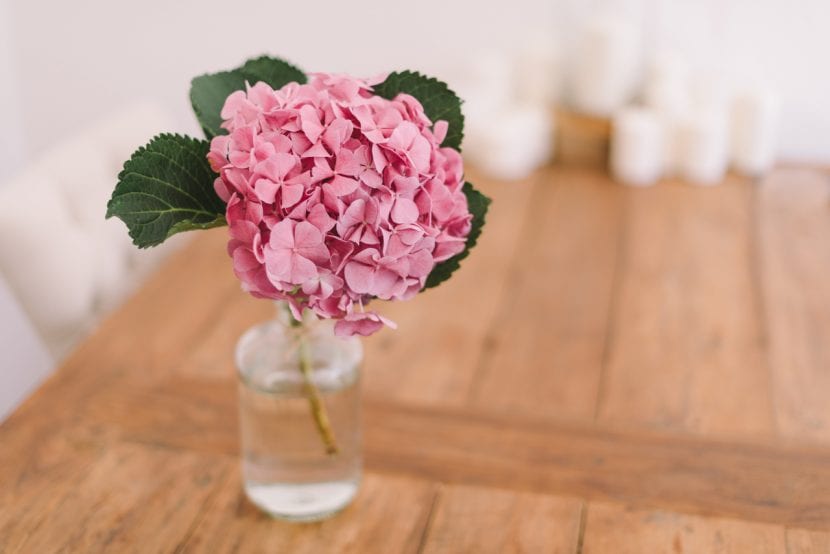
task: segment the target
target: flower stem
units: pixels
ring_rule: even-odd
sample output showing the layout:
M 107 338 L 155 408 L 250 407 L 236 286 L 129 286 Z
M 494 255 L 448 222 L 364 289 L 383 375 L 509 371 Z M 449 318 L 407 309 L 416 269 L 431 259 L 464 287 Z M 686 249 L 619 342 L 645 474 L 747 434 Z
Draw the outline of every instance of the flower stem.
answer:
M 300 329 L 298 334 L 299 348 L 299 364 L 304 382 L 304 389 L 309 402 L 311 412 L 315 425 L 324 445 L 327 454 L 334 455 L 339 451 L 336 441 L 328 416 L 327 411 L 319 390 L 314 381 L 312 371 L 312 363 L 308 343 L 303 329 Z M 303 327 L 303 321 L 297 321 L 292 318 L 292 327 Z

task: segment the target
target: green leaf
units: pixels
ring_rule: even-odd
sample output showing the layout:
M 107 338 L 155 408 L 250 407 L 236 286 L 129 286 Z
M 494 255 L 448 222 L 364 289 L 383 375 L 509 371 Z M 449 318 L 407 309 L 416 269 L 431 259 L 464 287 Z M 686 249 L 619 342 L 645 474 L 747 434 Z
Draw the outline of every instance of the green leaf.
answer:
M 388 99 L 392 99 L 400 93 L 407 93 L 420 101 L 426 114 L 433 123 L 439 120 L 444 120 L 448 122 L 448 133 L 441 146 L 450 147 L 460 151 L 463 137 L 464 118 L 461 109 L 461 100 L 445 83 L 434 78 L 427 77 L 419 73 L 410 71 L 392 72 L 384 82 L 374 86 L 375 94 Z
M 469 211 L 473 215 L 470 232 L 467 238 L 465 249 L 455 256 L 437 265 L 428 276 L 424 290 L 437 286 L 449 278 L 460 266 L 460 262 L 468 256 L 471 249 L 475 246 L 483 228 L 491 199 L 479 192 L 469 182 L 465 182 L 462 189 L 467 199 Z
M 161 134 L 136 151 L 125 164 L 108 206 L 106 217 L 118 217 L 126 224 L 134 244 L 141 248 L 158 245 L 175 233 L 195 229 L 205 229 L 225 224 L 225 204 L 215 193 L 213 183 L 216 177 L 206 158 L 209 148 L 209 142 L 173 134 Z
M 199 76 L 193 79 L 191 83 L 190 96 L 192 107 L 200 124 L 208 139 L 227 132 L 220 127 L 222 121 L 220 113 L 225 101 L 230 94 L 238 90 L 244 90 L 246 81 L 252 85 L 260 81 L 266 82 L 275 90 L 290 82 L 306 83 L 306 77 L 302 70 L 283 60 L 265 56 L 249 60 L 242 66 L 233 70 Z
M 228 96 L 235 91 L 245 89 L 245 75 L 237 70 L 204 75 L 194 78 L 191 83 L 190 98 L 192 107 L 197 119 L 207 138 L 209 139 L 217 135 L 227 133 L 220 126 L 222 122 L 220 112 Z
M 290 82 L 296 82 L 302 84 L 307 81 L 305 73 L 295 66 L 281 59 L 264 56 L 246 61 L 240 69 L 252 85 L 258 81 L 262 81 L 268 84 L 274 89 L 278 89 Z

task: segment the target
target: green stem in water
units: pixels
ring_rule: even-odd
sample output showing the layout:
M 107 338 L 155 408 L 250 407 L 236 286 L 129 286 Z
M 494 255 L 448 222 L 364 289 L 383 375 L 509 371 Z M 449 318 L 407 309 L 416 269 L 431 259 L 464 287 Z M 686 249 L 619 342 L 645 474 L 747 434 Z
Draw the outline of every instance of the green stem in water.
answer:
M 326 408 L 319 390 L 314 381 L 312 371 L 312 362 L 307 339 L 303 328 L 303 322 L 295 320 L 292 316 L 291 326 L 298 329 L 299 353 L 299 364 L 304 382 L 304 389 L 309 402 L 311 413 L 327 454 L 334 455 L 338 453 L 338 447 L 328 416 Z

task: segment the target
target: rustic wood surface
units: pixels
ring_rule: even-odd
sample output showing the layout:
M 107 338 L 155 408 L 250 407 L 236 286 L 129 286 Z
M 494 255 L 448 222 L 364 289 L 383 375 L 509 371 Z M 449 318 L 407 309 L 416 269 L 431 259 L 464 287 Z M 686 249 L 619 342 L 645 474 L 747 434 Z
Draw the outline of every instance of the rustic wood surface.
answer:
M 271 316 L 272 305 L 242 295 L 224 252 L 224 230 L 200 233 L 68 358 L 57 372 L 0 426 L 0 553 L 99 552 L 607 553 L 830 553 L 830 184 L 825 173 L 802 168 L 781 168 L 759 183 L 732 177 L 719 187 L 697 188 L 669 182 L 645 190 L 621 188 L 597 171 L 548 169 L 520 183 L 496 183 L 473 178 L 495 201 L 480 245 L 453 280 L 406 303 L 382 305 L 380 309 L 401 326 L 366 340 L 366 479 L 353 506 L 326 522 L 297 525 L 271 520 L 246 502 L 240 488 L 233 345 L 244 329 Z

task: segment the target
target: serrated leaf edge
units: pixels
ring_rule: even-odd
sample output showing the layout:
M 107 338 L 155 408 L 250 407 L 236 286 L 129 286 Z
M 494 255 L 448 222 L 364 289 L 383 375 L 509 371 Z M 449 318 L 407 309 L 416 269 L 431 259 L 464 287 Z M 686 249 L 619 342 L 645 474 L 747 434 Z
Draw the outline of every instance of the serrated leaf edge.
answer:
M 483 209 L 480 216 L 480 221 L 478 225 L 473 225 L 467 239 L 464 250 L 455 256 L 436 265 L 428 277 L 424 287 L 421 292 L 437 286 L 450 279 L 456 271 L 461 268 L 461 262 L 469 256 L 472 249 L 476 246 L 487 221 L 487 217 L 492 200 L 484 194 L 474 187 L 472 183 L 465 181 L 464 187 L 467 187 L 478 196 L 476 196 L 483 205 Z M 450 264 L 451 270 L 448 275 L 438 282 L 430 282 L 430 276 L 433 275 L 434 271 L 443 264 Z M 477 214 L 473 214 L 474 220 Z
M 378 83 L 374 88 L 382 87 L 391 77 L 397 76 L 401 79 L 414 77 L 419 79 L 423 83 L 433 83 L 442 87 L 457 100 L 459 107 L 461 122 L 459 130 L 450 129 L 447 136 L 458 135 L 457 146 L 450 146 L 460 152 L 464 137 L 464 126 L 466 122 L 464 114 L 460 109 L 464 102 L 455 91 L 451 89 L 447 83 L 435 77 L 426 75 L 417 71 L 409 70 L 403 70 L 390 73 L 382 83 Z M 423 104 L 422 96 L 418 96 L 413 90 L 406 91 L 398 91 L 395 96 L 401 93 L 409 94 L 417 99 Z M 433 125 L 440 120 L 446 111 L 438 116 L 432 115 L 431 118 Z M 420 84 L 413 88 L 423 88 L 425 84 Z M 447 139 L 446 137 L 442 146 L 446 143 Z

